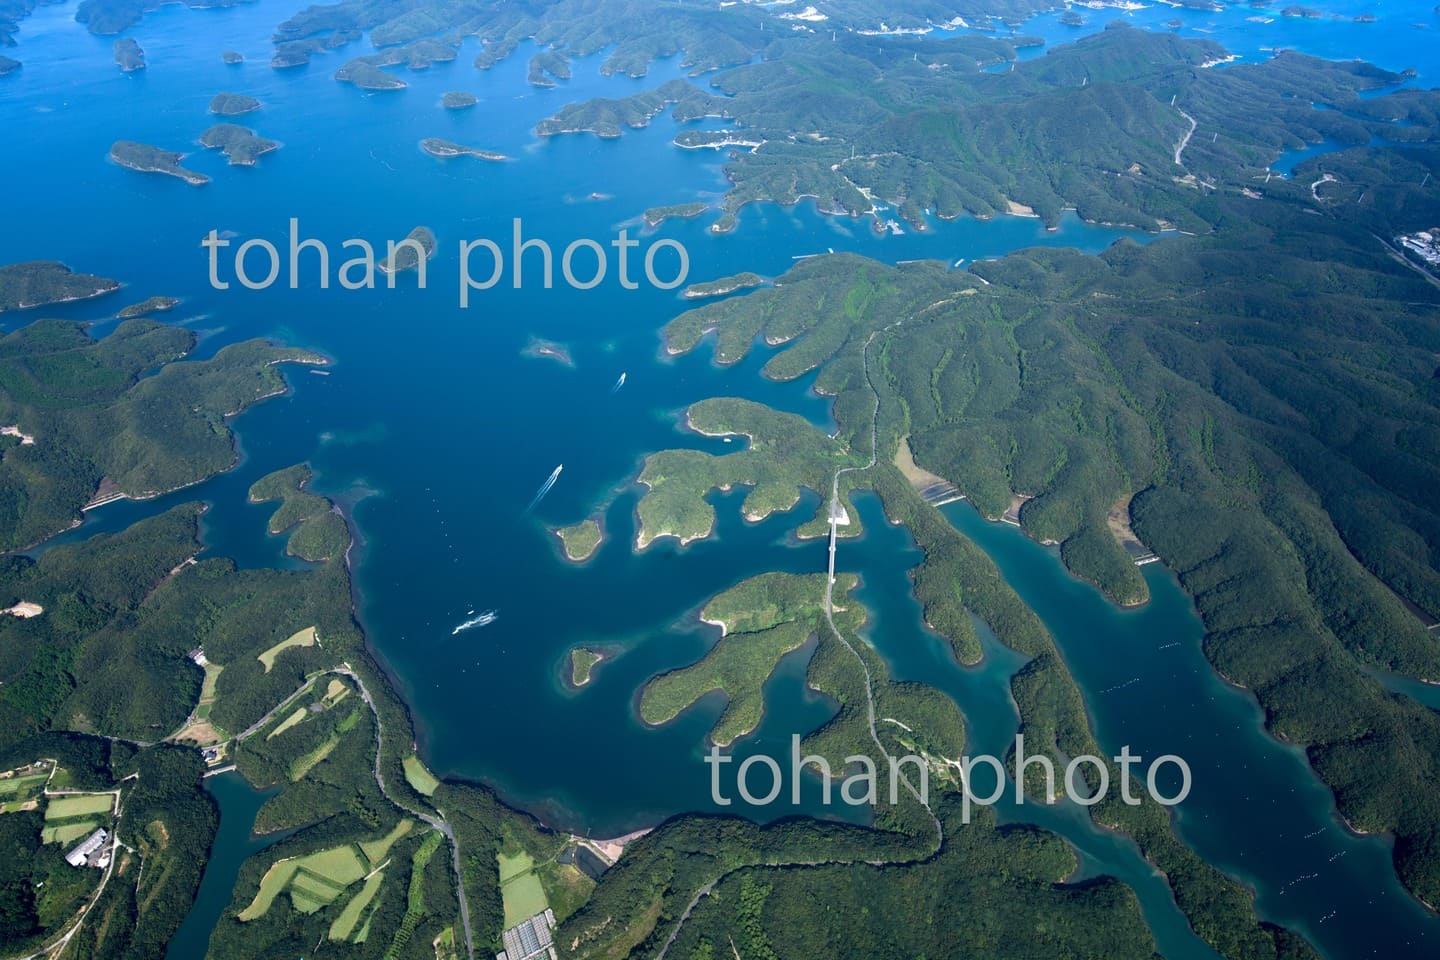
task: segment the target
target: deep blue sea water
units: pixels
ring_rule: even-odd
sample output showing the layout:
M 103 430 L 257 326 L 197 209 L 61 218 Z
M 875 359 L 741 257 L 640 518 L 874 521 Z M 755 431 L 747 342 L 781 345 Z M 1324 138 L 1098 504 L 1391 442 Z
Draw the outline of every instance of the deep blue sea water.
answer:
M 207 499 L 206 542 L 246 566 L 290 563 L 264 529 L 268 509 L 244 503 L 247 486 L 268 471 L 305 459 L 317 468 L 316 489 L 343 502 L 357 520 L 359 613 L 375 649 L 414 711 L 423 756 L 438 773 L 483 780 L 556 826 L 605 836 L 685 811 L 712 809 L 701 741 L 721 706 L 710 699 L 664 728 L 646 728 L 635 715 L 636 691 L 652 674 L 694 661 L 716 637 L 694 614 L 709 596 L 759 571 L 824 569 L 824 545 L 794 542 L 792 530 L 814 513 L 818 497 L 756 525 L 739 518 L 740 493 L 718 495 L 716 536 L 681 549 L 666 541 L 635 554 L 632 477 L 645 453 L 677 444 L 722 452 L 732 447 L 678 430 L 679 411 L 707 395 L 742 395 L 831 426 L 829 406 L 802 381 L 777 385 L 757 376 L 768 350 L 726 369 L 705 356 L 664 357 L 657 330 L 686 304 L 668 291 L 586 290 L 496 287 L 458 309 L 457 243 L 486 236 L 507 247 L 513 220 L 558 249 L 576 238 L 674 238 L 689 250 L 692 281 L 748 270 L 778 276 L 800 255 L 847 249 L 891 262 L 922 257 L 972 260 L 1043 242 L 1097 251 L 1130 232 L 1087 225 L 1072 217 L 1055 233 L 1023 217 L 933 223 L 928 231 L 877 237 L 865 222 L 822 217 L 812 207 L 747 206 L 733 235 L 711 236 L 705 218 L 642 231 L 637 215 L 648 206 L 719 195 L 725 186 L 717 154 L 670 147 L 676 125 L 666 117 L 612 142 L 581 135 L 537 141 L 532 126 L 570 100 L 635 93 L 681 73 L 675 61 L 659 63 L 645 80 L 600 77 L 600 56 L 576 62 L 574 78 L 549 91 L 526 84 L 526 49 L 486 73 L 472 69 L 473 40 L 454 63 L 399 74 L 409 90 L 368 94 L 330 79 L 349 51 L 285 72 L 268 67 L 270 33 L 299 3 L 263 1 L 223 12 L 161 7 L 131 32 L 146 50 L 149 69 L 127 77 L 112 64 L 111 44 L 73 23 L 74 3 L 38 9 L 19 34 L 23 71 L 0 82 L 0 116 L 11 135 L 0 154 L 14 229 L 0 234 L 0 262 L 49 257 L 126 282 L 123 293 L 46 313 L 96 321 L 151 294 L 185 298 L 171 318 L 204 333 L 199 356 L 242 337 L 273 336 L 331 356 L 330 376 L 291 372 L 292 390 L 235 420 L 243 459 L 235 471 L 156 501 L 105 506 L 67 540 L 123 526 L 175 502 Z M 1198 650 L 1199 627 L 1188 601 L 1162 569 L 1146 567 L 1154 601 L 1141 611 L 1120 612 L 1066 575 L 1052 554 L 1010 529 L 988 525 L 962 504 L 947 515 L 986 550 L 1052 629 L 1083 690 L 1102 745 L 1193 757 L 1197 789 L 1178 814 L 1182 836 L 1204 855 L 1257 889 L 1262 915 L 1306 932 L 1330 957 L 1423 956 L 1435 949 L 1437 925 L 1395 882 L 1383 841 L 1351 839 L 1335 821 L 1329 795 L 1296 755 L 1264 735 L 1253 700 L 1215 677 Z M 841 565 L 865 578 L 859 595 L 876 614 L 868 635 L 901 678 L 928 680 L 955 696 L 967 714 L 976 752 L 1001 752 L 1016 722 L 1005 682 L 1019 662 L 995 643 L 984 666 L 963 671 L 924 630 L 904 572 L 919 559 L 911 542 L 862 497 L 866 537 L 841 547 Z M 423 223 L 440 238 L 426 290 L 403 277 L 394 291 L 320 290 L 311 276 L 294 289 L 212 291 L 200 239 L 211 229 L 285 245 L 289 218 L 336 251 L 345 238 L 396 239 Z M 1281 46 L 1420 70 L 1421 82 L 1437 73 L 1425 4 L 1323 5 L 1348 17 L 1373 8 L 1380 22 L 1249 20 L 1248 6 L 1211 14 L 1153 6 L 1128 18 L 1152 29 L 1179 18 L 1182 35 L 1208 35 L 1250 60 Z M 1129 844 L 1091 826 L 1076 807 L 1005 809 L 1058 831 L 1080 851 L 1083 874 L 1114 873 L 1136 888 L 1163 953 L 1171 958 L 1211 956 L 1188 930 L 1159 878 Z M 767 687 L 766 721 L 733 752 L 786 757 L 790 734 L 816 728 L 833 708 L 803 688 L 804 650 L 788 659 Z M 285 145 L 252 169 L 234 168 L 192 142 L 212 122 L 205 105 L 220 90 L 256 95 L 265 107 L 237 121 Z M 204 188 L 121 169 L 105 158 L 110 142 L 123 138 L 196 153 L 184 163 L 215 178 Z M 546 526 L 575 521 L 603 507 L 608 540 L 588 565 L 566 563 Z M 567 650 L 582 642 L 614 653 L 580 693 L 561 682 Z M 433 135 L 511 155 L 506 164 L 429 158 L 416 144 Z M 217 788 L 230 837 L 243 836 L 257 803 Z M 520 355 L 535 335 L 567 344 L 575 366 Z M 1048 14 L 1019 28 L 1055 44 L 1078 35 Z M 452 88 L 474 92 L 481 102 L 469 111 L 443 111 L 438 98 Z M 498 609 L 493 625 L 451 636 L 470 610 Z M 524 512 L 538 485 L 563 461 L 564 474 L 533 514 Z M 226 48 L 247 54 L 241 67 L 219 61 Z M 1086 11 L 1090 30 L 1120 14 Z

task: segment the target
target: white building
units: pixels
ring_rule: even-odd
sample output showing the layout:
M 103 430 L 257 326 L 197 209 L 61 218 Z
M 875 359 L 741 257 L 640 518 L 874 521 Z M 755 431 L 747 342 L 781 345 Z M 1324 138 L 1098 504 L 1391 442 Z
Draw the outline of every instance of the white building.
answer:
M 66 854 L 65 860 L 73 867 L 92 865 L 102 867 L 108 862 L 108 857 L 104 856 L 102 849 L 108 838 L 108 832 L 103 828 L 98 828 L 88 837 Z

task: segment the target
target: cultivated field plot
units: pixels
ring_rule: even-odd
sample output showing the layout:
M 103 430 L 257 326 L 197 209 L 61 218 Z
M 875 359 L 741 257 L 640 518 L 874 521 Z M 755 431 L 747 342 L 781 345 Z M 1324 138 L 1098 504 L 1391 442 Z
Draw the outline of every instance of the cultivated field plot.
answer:
M 110 815 L 114 808 L 114 798 L 113 794 L 82 794 L 51 799 L 47 805 L 45 815 L 47 821 L 67 819 L 73 817 L 101 814 Z
M 317 642 L 316 629 L 312 626 L 299 631 L 283 641 L 259 654 L 258 658 L 267 673 L 273 667 L 275 659 L 281 652 L 292 647 L 303 647 L 314 646 Z
M 412 755 L 403 759 L 403 768 L 407 782 L 418 792 L 426 796 L 431 796 L 439 786 L 439 781 L 424 765 L 417 756 Z
M 549 904 L 539 878 L 534 869 L 534 860 L 527 854 L 522 852 L 514 855 L 501 854 L 497 855 L 501 880 L 501 889 L 505 915 L 504 926 L 509 928 L 534 915 L 543 912 Z
M 338 941 L 349 940 L 358 920 L 383 885 L 384 872 L 380 871 L 370 876 L 365 882 L 360 892 L 348 902 L 337 918 L 332 923 L 327 935 L 328 939 Z
M 44 827 L 41 834 L 43 843 L 51 843 L 64 844 L 87 836 L 101 824 L 92 820 L 87 821 L 73 822 Z
M 353 845 L 347 844 L 297 858 L 277 861 L 267 871 L 252 902 L 236 916 L 242 922 L 265 916 L 279 895 L 289 887 L 292 904 L 298 911 L 310 913 L 335 901 L 347 886 L 362 878 L 367 871 Z
M 372 869 L 380 864 L 396 841 L 408 834 L 414 824 L 412 820 L 406 819 L 401 821 L 384 837 L 377 840 L 363 842 L 359 844 L 362 852 L 369 861 Z

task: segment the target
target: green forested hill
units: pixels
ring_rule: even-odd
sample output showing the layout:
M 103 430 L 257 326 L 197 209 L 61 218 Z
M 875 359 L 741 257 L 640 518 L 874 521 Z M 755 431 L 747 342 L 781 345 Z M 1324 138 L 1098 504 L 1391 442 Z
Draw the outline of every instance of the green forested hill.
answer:
M 211 360 L 177 362 L 194 346 L 194 333 L 141 318 L 124 322 L 102 340 L 92 340 L 78 323 L 42 319 L 0 339 L 0 425 L 14 427 L 29 440 L 5 439 L 0 460 L 0 547 L 12 548 L 35 543 L 72 524 L 106 479 L 112 492 L 141 498 L 190 484 L 229 467 L 235 456 L 226 419 L 253 403 L 285 389 L 277 363 L 324 363 L 317 354 L 253 340 L 225 347 Z
M 998 517 L 1015 493 L 1027 495 L 1019 520 L 1034 537 L 1059 541 L 1066 565 L 1122 601 L 1144 588 L 1106 522 L 1109 510 L 1128 501 L 1135 531 L 1180 577 L 1206 621 L 1206 653 L 1225 676 L 1255 691 L 1275 732 L 1302 745 L 1356 827 L 1397 834 L 1396 865 L 1408 887 L 1430 900 L 1440 895 L 1440 804 L 1432 803 L 1440 777 L 1440 720 L 1415 702 L 1390 696 L 1366 671 L 1371 667 L 1440 679 L 1440 645 L 1399 599 L 1440 616 L 1440 388 L 1440 290 L 1389 255 L 1377 234 L 1434 216 L 1437 196 L 1390 183 L 1345 222 L 1314 215 L 1316 205 L 1216 203 L 1228 231 L 1222 236 L 1117 244 L 1099 258 L 1052 250 L 1025 251 L 960 272 L 922 265 L 896 269 L 846 256 L 809 260 L 766 289 L 678 317 L 667 333 L 674 348 L 692 347 L 698 330 L 715 325 L 727 361 L 738 360 L 756 334 L 790 341 L 766 363 L 766 374 L 787 379 L 823 364 L 817 389 L 835 393 L 842 437 L 869 432 L 869 399 L 859 376 L 859 350 L 873 330 L 904 320 L 872 347 L 872 376 L 882 388 L 882 460 L 907 436 L 918 464 L 957 483 L 982 511 Z M 1434 156 L 1386 160 L 1361 152 L 1329 160 L 1354 178 L 1352 194 L 1406 162 L 1433 165 Z M 818 306 L 838 298 L 858 309 L 839 312 Z

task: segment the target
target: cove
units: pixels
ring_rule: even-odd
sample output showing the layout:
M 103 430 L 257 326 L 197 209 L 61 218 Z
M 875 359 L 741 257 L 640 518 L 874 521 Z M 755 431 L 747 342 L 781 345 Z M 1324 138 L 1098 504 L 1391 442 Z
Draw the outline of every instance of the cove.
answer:
M 1300 749 L 1279 743 L 1264 730 L 1261 711 L 1251 694 L 1224 682 L 1205 660 L 1201 647 L 1203 628 L 1188 597 L 1160 563 L 1142 567 L 1152 598 L 1144 607 L 1126 610 L 1113 606 L 1093 587 L 1068 575 L 1055 551 L 1035 543 L 1016 527 L 985 520 L 965 501 L 941 508 L 953 525 L 990 555 L 1005 579 L 1045 623 L 1082 691 L 1097 739 L 1112 756 L 1124 744 L 1145 757 L 1171 752 L 1184 757 L 1195 775 L 1191 795 L 1174 810 L 1178 833 L 1203 858 L 1255 889 L 1260 916 L 1302 933 L 1332 960 L 1377 956 L 1424 956 L 1440 945 L 1440 922 L 1405 890 L 1394 873 L 1387 839 L 1355 836 L 1340 822 L 1330 790 L 1314 774 Z
M 251 831 L 260 808 L 278 789 L 263 792 L 254 789 L 235 771 L 207 778 L 206 786 L 219 807 L 220 823 L 194 904 L 168 945 L 167 957 L 171 960 L 190 960 L 205 956 L 212 931 L 232 899 L 234 885 L 243 862 L 250 856 L 290 835 L 294 830 L 257 837 Z

